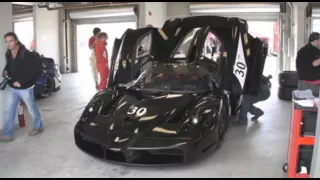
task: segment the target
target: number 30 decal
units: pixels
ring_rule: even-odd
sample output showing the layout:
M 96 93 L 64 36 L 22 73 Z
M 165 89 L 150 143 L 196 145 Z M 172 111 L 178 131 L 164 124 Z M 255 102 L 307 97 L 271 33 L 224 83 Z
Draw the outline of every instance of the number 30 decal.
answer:
M 139 116 L 137 117 L 142 116 L 147 112 L 147 109 L 143 107 L 144 108 L 139 108 L 135 106 L 131 106 L 128 111 L 127 114 L 130 115 L 136 114 L 136 116 Z

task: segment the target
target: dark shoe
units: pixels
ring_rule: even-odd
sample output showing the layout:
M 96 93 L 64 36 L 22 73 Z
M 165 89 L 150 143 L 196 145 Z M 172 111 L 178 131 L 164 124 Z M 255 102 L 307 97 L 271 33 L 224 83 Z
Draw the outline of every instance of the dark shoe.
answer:
M 98 83 L 95 83 L 95 87 L 97 91 L 99 88 L 99 87 Z
M 12 141 L 14 138 L 6 136 L 0 135 L 0 141 Z
M 39 134 L 43 132 L 43 129 L 33 129 L 33 130 L 29 132 L 29 136 L 34 136 Z
M 263 114 L 264 116 L 264 112 L 262 110 L 261 113 L 253 116 L 251 119 L 253 121 L 257 121 Z

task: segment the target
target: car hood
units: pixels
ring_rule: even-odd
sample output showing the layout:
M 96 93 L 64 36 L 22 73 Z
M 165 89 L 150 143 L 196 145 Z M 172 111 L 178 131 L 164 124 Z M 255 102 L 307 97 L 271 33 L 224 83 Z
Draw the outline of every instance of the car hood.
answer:
M 182 131 L 183 124 L 186 120 L 185 113 L 197 99 L 197 96 L 184 94 L 170 94 L 162 96 L 147 98 L 142 98 L 140 99 L 133 95 L 126 94 L 116 101 L 112 109 L 110 109 L 107 115 L 100 114 L 91 119 L 82 120 L 81 119 L 77 125 L 77 129 L 100 142 L 111 143 L 110 146 L 118 141 L 124 140 L 134 142 L 138 139 L 144 137 L 165 137 L 184 137 L 188 138 L 192 132 L 188 131 L 189 132 Z M 136 111 L 142 108 L 146 108 L 145 114 L 141 116 L 136 116 L 136 114 L 128 114 L 128 112 L 132 112 L 132 107 L 136 107 Z
M 121 131 L 130 133 L 134 133 L 138 129 L 140 130 L 151 129 L 166 122 L 174 122 L 177 124 L 184 120 L 182 116 L 189 104 L 193 101 L 194 97 L 189 95 L 179 94 L 169 94 L 167 95 L 144 98 L 138 98 L 133 95 L 125 95 L 118 101 L 114 107 L 113 114 L 111 120 L 113 123 L 113 128 L 110 128 L 116 131 Z

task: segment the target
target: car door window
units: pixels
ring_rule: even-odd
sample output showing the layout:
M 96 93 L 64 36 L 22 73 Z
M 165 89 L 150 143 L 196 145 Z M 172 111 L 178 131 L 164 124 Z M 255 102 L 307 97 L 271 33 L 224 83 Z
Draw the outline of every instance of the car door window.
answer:
M 218 63 L 218 58 L 219 58 L 221 54 L 221 50 L 222 44 L 221 42 L 213 32 L 209 32 L 207 35 L 205 40 L 204 43 L 202 51 L 202 59 L 209 60 L 213 61 Z
M 137 51 L 137 57 L 141 57 L 140 56 L 145 54 L 146 53 L 150 52 L 151 44 L 151 33 L 148 33 L 147 35 L 140 40 L 140 42 L 138 42 Z
M 173 59 L 185 59 L 187 56 L 189 49 L 191 45 L 191 43 L 197 31 L 198 31 L 202 28 L 194 28 L 194 29 L 187 33 L 182 40 L 178 47 L 173 54 Z

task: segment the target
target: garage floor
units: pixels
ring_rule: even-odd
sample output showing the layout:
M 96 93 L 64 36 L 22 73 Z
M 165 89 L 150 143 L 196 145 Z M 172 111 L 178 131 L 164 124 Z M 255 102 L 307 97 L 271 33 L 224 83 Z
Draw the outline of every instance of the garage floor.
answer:
M 28 137 L 27 132 L 32 128 L 30 118 L 28 117 L 28 127 L 21 129 L 17 128 L 15 141 L 7 143 L 0 143 L 0 177 L 23 177 L 27 178 L 42 177 L 94 177 L 98 178 L 117 177 L 161 177 L 165 178 L 172 177 L 279 177 L 286 177 L 282 170 L 282 166 L 286 158 L 288 139 L 290 112 L 290 103 L 279 101 L 276 95 L 277 84 L 274 84 L 273 97 L 265 102 L 259 104 L 265 111 L 265 116 L 261 118 L 259 123 L 251 123 L 246 127 L 232 127 L 228 133 L 223 146 L 217 152 L 209 154 L 191 165 L 179 167 L 167 167 L 163 168 L 157 167 L 152 168 L 136 167 L 128 167 L 104 162 L 89 156 L 78 149 L 74 143 L 73 134 L 73 128 L 83 109 L 94 93 L 93 83 L 91 83 L 91 76 L 87 76 L 74 74 L 63 75 L 63 87 L 61 91 L 55 94 L 49 99 L 40 100 L 39 102 L 44 120 L 45 130 L 43 134 L 33 137 Z

